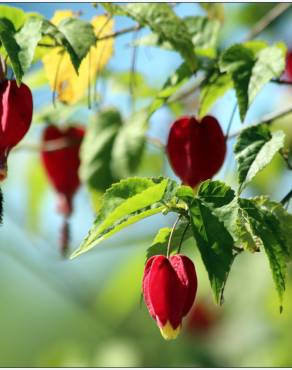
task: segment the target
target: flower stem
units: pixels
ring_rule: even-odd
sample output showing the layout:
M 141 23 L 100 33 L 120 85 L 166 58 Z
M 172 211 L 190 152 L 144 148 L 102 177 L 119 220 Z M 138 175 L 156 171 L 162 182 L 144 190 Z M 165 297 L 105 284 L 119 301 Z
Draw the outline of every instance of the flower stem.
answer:
M 169 238 L 167 248 L 167 258 L 169 258 L 170 250 L 171 243 L 174 231 L 176 227 L 182 216 L 183 215 L 179 215 L 176 220 L 174 224 L 173 225 Z

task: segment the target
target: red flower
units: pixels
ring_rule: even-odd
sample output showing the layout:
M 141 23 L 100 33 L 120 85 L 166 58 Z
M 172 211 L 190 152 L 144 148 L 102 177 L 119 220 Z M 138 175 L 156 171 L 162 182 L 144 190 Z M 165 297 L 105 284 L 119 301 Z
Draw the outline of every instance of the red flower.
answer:
M 292 50 L 289 50 L 286 56 L 286 62 L 285 71 L 283 75 L 283 79 L 287 81 L 292 82 Z
M 157 255 L 152 257 L 147 261 L 144 272 L 143 283 L 143 293 L 145 302 L 150 314 L 156 322 L 161 332 L 162 336 L 166 339 L 175 339 L 180 331 L 183 317 L 187 315 L 193 304 L 197 289 L 197 278 L 194 264 L 188 257 L 178 254 L 167 258 L 162 255 Z
M 185 116 L 174 122 L 170 130 L 167 145 L 167 152 L 170 163 L 174 171 L 184 184 L 194 187 L 202 181 L 212 178 L 217 172 L 223 164 L 226 152 L 226 145 L 224 135 L 218 122 L 213 116 L 205 116 L 200 122 L 194 117 Z
M 60 213 L 69 216 L 72 211 L 72 200 L 75 193 L 80 185 L 80 181 L 78 171 L 80 164 L 79 152 L 82 139 L 85 133 L 84 127 L 69 127 L 63 131 L 54 125 L 50 125 L 44 130 L 42 142 L 45 148 L 41 153 L 42 160 L 49 179 L 57 192 L 59 193 L 59 202 L 58 209 Z M 54 149 L 54 147 L 62 147 L 59 149 Z
M 0 179 L 1 181 L 5 179 L 7 175 L 7 158 L 10 150 L 20 142 L 27 132 L 30 126 L 32 120 L 33 106 L 32 94 L 29 88 L 23 83 L 18 87 L 15 80 L 5 80 L 0 83 Z

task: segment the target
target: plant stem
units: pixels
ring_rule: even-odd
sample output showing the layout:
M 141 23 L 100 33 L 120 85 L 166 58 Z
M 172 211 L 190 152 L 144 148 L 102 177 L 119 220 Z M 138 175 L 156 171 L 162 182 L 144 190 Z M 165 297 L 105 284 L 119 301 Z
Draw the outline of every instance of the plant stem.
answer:
M 292 113 L 292 106 L 290 106 L 286 108 L 279 111 L 265 116 L 260 120 L 251 125 L 250 125 L 247 127 L 256 126 L 260 124 L 264 124 L 271 125 L 274 121 L 283 117 L 287 115 Z M 236 131 L 229 135 L 228 139 L 230 139 L 234 138 L 240 134 L 246 127 L 243 129 L 239 129 L 241 130 Z
M 228 125 L 225 136 L 225 142 L 227 141 L 232 125 L 235 115 L 235 113 L 237 108 L 237 104 L 236 102 L 232 111 Z
M 190 222 L 188 222 L 183 232 L 180 242 L 178 249 L 178 253 L 180 253 L 182 244 L 186 233 L 190 225 Z
M 176 227 L 182 216 L 183 215 L 179 215 L 176 220 L 174 224 L 173 225 L 169 238 L 167 248 L 167 258 L 169 258 L 170 250 L 171 243 L 173 234 Z
M 291 199 L 292 195 L 292 188 L 284 197 L 281 201 L 281 204 L 284 205 Z
M 253 39 L 256 37 L 265 29 L 277 18 L 288 9 L 291 5 L 291 3 L 281 3 L 276 5 L 258 21 L 255 25 L 251 30 L 246 38 L 246 41 Z

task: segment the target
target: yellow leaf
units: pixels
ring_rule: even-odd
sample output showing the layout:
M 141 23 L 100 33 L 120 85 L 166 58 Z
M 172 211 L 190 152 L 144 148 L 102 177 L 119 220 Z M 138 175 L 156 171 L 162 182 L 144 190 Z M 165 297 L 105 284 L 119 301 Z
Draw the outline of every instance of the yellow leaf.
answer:
M 64 19 L 71 17 L 74 17 L 74 14 L 72 10 L 58 10 L 60 11 L 56 11 L 51 21 L 54 25 L 58 26 L 60 22 Z
M 113 53 L 113 37 L 102 41 L 97 41 L 96 45 L 91 48 L 89 53 L 83 60 L 79 68 L 79 74 L 77 75 L 71 62 L 69 55 L 63 52 L 62 48 L 58 47 L 48 52 L 42 60 L 44 65 L 45 72 L 50 84 L 52 90 L 56 90 L 59 100 L 65 103 L 72 104 L 81 99 L 88 90 L 88 86 L 94 84 L 96 75 L 105 67 Z M 112 33 L 114 22 L 106 16 L 103 15 L 93 18 L 91 22 L 94 28 L 95 35 L 99 38 Z M 59 24 L 62 19 L 73 16 L 73 12 L 69 11 L 57 11 L 51 21 L 55 24 Z

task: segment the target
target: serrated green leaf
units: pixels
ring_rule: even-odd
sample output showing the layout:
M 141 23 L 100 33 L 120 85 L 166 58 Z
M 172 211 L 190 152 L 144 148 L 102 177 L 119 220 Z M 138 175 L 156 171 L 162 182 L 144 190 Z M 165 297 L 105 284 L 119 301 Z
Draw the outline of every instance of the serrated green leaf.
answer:
M 231 202 L 235 196 L 235 192 L 227 185 L 223 182 L 218 180 L 217 181 L 207 180 L 200 184 L 198 192 L 198 196 L 200 199 L 216 208 L 221 207 Z
M 196 49 L 202 49 L 215 48 L 217 44 L 218 40 L 219 33 L 220 27 L 220 23 L 217 19 L 211 20 L 206 17 L 196 16 L 188 16 L 183 19 L 186 26 L 191 37 L 193 45 Z
M 273 276 L 274 281 L 280 300 L 280 305 L 282 302 L 283 294 L 285 290 L 286 272 L 289 254 L 285 239 L 282 234 L 282 231 L 279 219 L 270 211 L 267 208 L 258 206 L 256 200 L 248 199 L 239 199 L 239 205 L 246 213 L 248 215 L 249 221 L 253 228 L 254 233 L 258 237 L 262 244 L 268 257 Z
M 257 41 L 240 44 L 236 44 L 225 50 L 221 56 L 219 63 L 221 72 L 226 72 L 231 73 L 238 102 L 241 120 L 244 121 L 245 116 L 248 109 L 263 86 L 273 78 L 278 78 L 281 74 L 285 66 L 285 49 L 282 44 L 276 44 L 270 47 L 266 47 L 264 42 Z
M 84 21 L 77 18 L 67 18 L 62 21 L 58 26 L 59 29 L 65 37 L 70 44 L 74 51 L 74 54 L 70 54 L 71 60 L 76 72 L 78 72 L 79 67 L 83 59 L 88 53 L 91 47 L 96 45 L 96 38 L 92 24 Z
M 11 33 L 11 29 L 7 26 L 6 22 L 3 22 L 0 18 L 0 40 L 9 58 L 17 83 L 20 85 L 23 74 L 23 72 L 19 58 L 20 47 L 19 46 L 16 41 L 13 33 Z
M 212 208 L 207 205 L 204 201 L 195 197 L 190 207 L 191 223 L 194 237 L 196 242 L 209 277 L 210 282 L 216 301 L 221 304 L 223 301 L 223 293 L 226 281 L 234 258 L 233 250 L 234 243 L 232 238 L 222 222 L 212 213 Z
M 174 49 L 178 51 L 188 64 L 192 71 L 196 70 L 197 66 L 197 62 L 189 32 L 182 19 L 179 18 L 168 4 L 164 3 L 137 3 L 133 4 L 129 4 L 123 7 L 129 16 L 138 22 L 141 26 L 149 26 L 152 31 L 158 35 L 162 41 L 167 41 L 172 45 Z
M 252 70 L 252 73 L 248 88 L 249 105 L 250 105 L 264 85 L 268 82 L 273 78 L 279 77 L 283 71 L 285 67 L 285 51 L 277 45 L 268 47 L 259 51 L 257 55 L 257 59 L 255 64 Z
M 129 178 L 113 185 L 112 187 L 108 189 L 104 195 L 102 205 L 97 218 L 87 236 L 79 248 L 73 254 L 71 258 L 75 257 L 89 250 L 102 241 L 126 227 L 144 218 L 161 212 L 166 208 L 165 203 L 171 200 L 174 196 L 177 184 L 172 180 L 160 178 L 159 179 L 143 178 Z
M 159 230 L 153 241 L 151 245 L 147 250 L 146 257 L 146 261 L 150 258 L 155 255 L 167 255 L 167 248 L 170 235 L 172 229 L 167 227 Z M 189 226 L 189 222 L 184 221 L 179 224 L 174 231 L 172 236 L 172 240 L 170 248 L 170 255 L 178 252 L 179 246 L 184 233 L 184 241 L 189 239 L 193 236 L 191 227 Z
M 25 72 L 28 70 L 32 63 L 36 47 L 42 36 L 42 27 L 43 19 L 39 17 L 29 17 L 24 24 L 20 31 L 15 34 L 15 38 L 20 48 L 18 55 L 19 60 L 22 68 L 22 71 Z
M 269 200 L 269 198 L 264 196 L 254 198 L 253 199 L 258 205 L 265 208 L 271 212 L 279 221 L 279 225 L 282 231 L 281 234 L 285 240 L 286 241 L 287 249 L 290 253 L 290 257 L 292 257 L 292 214 L 285 210 L 285 209 L 281 203 L 279 203 Z
M 179 88 L 189 80 L 192 75 L 192 71 L 191 70 L 186 63 L 182 63 L 175 71 L 175 72 L 171 74 L 164 84 L 162 88 L 153 102 L 149 108 L 149 116 L 166 103 L 170 96 L 174 94 Z
M 233 82 L 230 74 L 226 73 L 221 73 L 218 71 L 214 71 L 205 81 L 200 91 L 200 100 L 199 115 L 201 118 L 206 115 L 217 100 L 224 95 L 227 91 L 233 87 Z
M 239 189 L 240 193 L 246 185 L 251 181 L 253 177 L 267 165 L 278 151 L 284 146 L 285 135 L 282 131 L 278 131 L 271 133 L 267 125 L 263 124 L 262 125 L 252 126 L 242 131 L 242 132 L 238 137 L 234 149 L 235 156 L 238 164 L 238 177 L 240 186 Z

